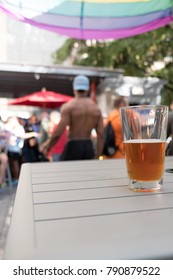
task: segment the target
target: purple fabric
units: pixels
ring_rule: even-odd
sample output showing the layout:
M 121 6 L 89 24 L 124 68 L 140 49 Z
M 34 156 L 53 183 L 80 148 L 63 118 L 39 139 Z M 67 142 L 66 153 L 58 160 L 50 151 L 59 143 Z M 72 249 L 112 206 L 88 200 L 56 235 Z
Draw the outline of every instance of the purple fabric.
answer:
M 173 17 L 172 16 L 168 16 L 164 18 L 158 19 L 144 25 L 139 26 L 131 28 L 105 30 L 93 29 L 95 30 L 87 29 L 81 30 L 81 29 L 66 27 L 54 26 L 50 26 L 46 24 L 38 22 L 34 21 L 36 20 L 27 19 L 21 16 L 19 16 L 9 11 L 1 6 L 0 7 L 1 10 L 16 19 L 30 24 L 39 28 L 41 28 L 54 32 L 73 38 L 86 40 L 87 39 L 119 39 L 127 37 L 133 36 L 150 31 L 154 29 L 156 29 L 166 25 L 172 22 L 173 21 Z M 100 19 L 97 20 L 100 22 Z
M 83 28 L 86 29 L 92 30 L 93 29 L 107 30 L 114 29 L 120 29 L 131 28 L 147 24 L 155 20 L 164 18 L 172 15 L 172 9 L 166 9 L 166 10 L 148 14 L 140 16 L 126 17 L 114 17 L 116 18 L 108 17 L 97 18 L 95 17 L 84 17 L 83 20 Z M 48 25 L 53 27 L 56 26 L 66 28 L 80 28 L 80 17 L 76 17 L 60 16 L 46 13 L 33 18 L 31 19 L 39 23 Z
M 79 39 L 85 39 L 83 40 L 90 39 L 119 39 L 132 36 L 133 36 L 153 30 L 159 28 L 168 24 L 173 21 L 172 17 L 167 17 L 165 18 L 160 20 L 156 20 L 150 23 L 143 26 L 139 26 L 134 28 L 117 30 L 83 30 L 70 28 L 52 27 L 47 26 L 43 24 L 36 23 L 35 21 L 30 20 L 26 20 L 24 21 L 28 23 L 39 27 L 40 28 L 46 29 L 50 31 L 54 32 L 74 38 Z

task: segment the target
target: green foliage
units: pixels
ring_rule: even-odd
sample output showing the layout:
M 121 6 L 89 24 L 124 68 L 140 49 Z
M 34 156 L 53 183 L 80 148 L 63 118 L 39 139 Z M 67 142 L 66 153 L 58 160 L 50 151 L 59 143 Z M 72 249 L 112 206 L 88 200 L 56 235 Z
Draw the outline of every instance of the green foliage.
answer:
M 162 103 L 169 104 L 173 99 L 173 23 L 159 29 L 136 36 L 119 40 L 105 41 L 95 41 L 97 40 L 85 41 L 72 39 L 68 39 L 63 46 L 63 47 L 56 51 L 54 58 L 55 63 L 62 63 L 73 54 L 72 60 L 74 65 L 78 65 L 98 67 L 106 67 L 112 69 L 120 68 L 124 69 L 124 75 L 141 77 L 152 76 L 158 77 L 167 81 L 167 83 L 162 92 Z M 152 67 L 155 61 L 164 61 L 166 57 L 170 60 L 166 63 L 165 68 L 156 71 Z M 77 48 L 73 47 L 77 44 Z
M 72 50 L 75 42 L 77 42 L 73 39 L 69 39 L 65 41 L 64 45 L 53 54 L 53 59 L 56 64 L 60 64 L 61 63 L 65 60 L 66 60 L 66 58 L 70 56 Z

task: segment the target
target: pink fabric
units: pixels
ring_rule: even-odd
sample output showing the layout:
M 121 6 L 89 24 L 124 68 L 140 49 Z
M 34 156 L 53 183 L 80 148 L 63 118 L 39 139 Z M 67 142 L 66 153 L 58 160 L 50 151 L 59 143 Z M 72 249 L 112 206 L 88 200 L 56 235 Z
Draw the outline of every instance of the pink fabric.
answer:
M 33 20 L 24 18 L 23 16 L 19 16 L 14 13 L 10 12 L 6 9 L 1 6 L 0 5 L 0 9 L 4 12 L 18 20 L 25 22 L 38 27 L 41 28 L 67 36 L 73 38 L 86 40 L 87 39 L 119 39 L 127 37 L 133 36 L 147 32 L 164 26 L 172 22 L 173 21 L 173 17 L 171 16 L 166 17 L 162 19 L 155 20 L 150 23 L 133 28 L 126 29 L 102 30 L 84 30 L 72 28 L 66 28 L 50 25 L 39 23 Z
M 68 132 L 66 129 L 63 134 L 60 137 L 58 142 L 53 146 L 48 155 L 49 156 L 51 157 L 53 154 L 62 154 L 63 151 L 68 138 Z M 53 130 L 51 134 L 53 134 L 54 129 L 55 131 L 56 126 L 57 125 L 55 125 Z
M 165 18 L 160 20 L 156 20 L 151 23 L 147 24 L 143 26 L 139 26 L 134 28 L 129 29 L 109 30 L 83 30 L 66 28 L 50 27 L 52 26 L 46 27 L 44 25 L 38 24 L 40 25 L 37 24 L 38 27 L 46 29 L 50 31 L 56 32 L 73 38 L 80 39 L 119 39 L 133 36 L 147 32 L 164 26 L 172 22 L 173 18 L 171 17 L 167 17 Z

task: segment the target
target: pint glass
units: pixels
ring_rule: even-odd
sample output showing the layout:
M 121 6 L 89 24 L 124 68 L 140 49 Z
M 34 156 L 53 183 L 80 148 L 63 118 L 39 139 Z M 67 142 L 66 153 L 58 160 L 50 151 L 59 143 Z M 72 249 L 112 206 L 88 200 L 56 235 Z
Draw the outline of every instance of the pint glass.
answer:
M 127 171 L 129 179 L 129 187 L 135 191 L 142 191 L 151 192 L 160 190 L 163 184 L 164 163 L 165 159 L 166 136 L 167 132 L 168 108 L 167 106 L 162 106 L 142 105 L 140 106 L 132 106 L 124 107 L 120 108 L 122 125 L 124 144 L 126 161 Z

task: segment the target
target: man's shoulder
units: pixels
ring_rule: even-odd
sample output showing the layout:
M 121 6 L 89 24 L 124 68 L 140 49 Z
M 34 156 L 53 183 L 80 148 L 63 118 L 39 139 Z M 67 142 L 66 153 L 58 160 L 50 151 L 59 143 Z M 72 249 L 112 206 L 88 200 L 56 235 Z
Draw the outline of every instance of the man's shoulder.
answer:
M 90 105 L 96 109 L 100 110 L 100 108 L 97 103 L 90 98 L 87 99 L 89 105 Z
M 65 110 L 67 110 L 71 109 L 74 105 L 74 100 L 72 100 L 68 102 L 63 104 L 61 107 L 61 112 Z
M 116 109 L 115 109 L 109 113 L 108 118 L 109 120 L 113 120 L 112 119 L 119 116 L 120 114 L 118 110 Z

